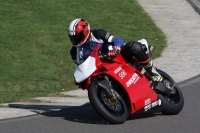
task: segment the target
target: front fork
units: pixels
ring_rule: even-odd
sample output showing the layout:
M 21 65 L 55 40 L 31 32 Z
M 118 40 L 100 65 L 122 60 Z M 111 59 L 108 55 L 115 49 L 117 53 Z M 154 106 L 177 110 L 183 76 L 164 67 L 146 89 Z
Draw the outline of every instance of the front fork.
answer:
M 119 94 L 113 89 L 113 86 L 111 81 L 110 81 L 108 76 L 106 75 L 104 75 L 103 79 L 104 77 L 104 80 L 98 81 L 97 84 L 102 87 L 102 88 L 105 92 L 107 97 L 113 99 L 117 100 L 118 99 L 120 98 Z

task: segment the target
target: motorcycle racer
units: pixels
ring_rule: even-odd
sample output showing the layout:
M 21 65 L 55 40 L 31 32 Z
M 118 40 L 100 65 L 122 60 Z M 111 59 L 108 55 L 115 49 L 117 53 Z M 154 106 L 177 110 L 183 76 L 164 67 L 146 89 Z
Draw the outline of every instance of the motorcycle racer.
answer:
M 149 53 L 149 49 L 147 43 L 145 39 L 142 39 L 138 41 L 132 41 L 124 43 L 124 41 L 122 38 L 111 35 L 110 33 L 102 29 L 97 29 L 91 30 L 90 27 L 89 23 L 85 20 L 81 18 L 77 18 L 72 21 L 69 25 L 68 30 L 68 35 L 73 45 L 70 51 L 71 57 L 75 62 L 76 64 L 77 54 L 77 49 L 81 56 L 80 58 L 83 60 L 87 59 L 87 58 L 90 54 L 95 46 L 99 44 L 102 49 L 107 49 L 103 51 L 103 54 L 109 57 L 114 57 L 119 53 L 121 53 L 123 58 L 128 62 L 130 62 L 131 61 L 133 57 L 139 62 L 152 77 L 153 81 L 158 82 L 159 82 L 163 81 L 163 77 L 157 72 L 155 67 L 153 65 L 152 59 L 150 58 Z

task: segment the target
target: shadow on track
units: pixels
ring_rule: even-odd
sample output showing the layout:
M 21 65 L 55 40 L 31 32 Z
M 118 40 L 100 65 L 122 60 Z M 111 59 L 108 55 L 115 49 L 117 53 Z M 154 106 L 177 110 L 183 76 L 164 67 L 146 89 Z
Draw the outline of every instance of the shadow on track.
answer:
M 86 104 L 78 107 L 66 109 L 62 109 L 64 110 L 49 113 L 41 114 L 50 117 L 64 117 L 62 118 L 68 121 L 80 123 L 95 124 L 110 124 L 107 122 L 98 115 L 95 111 L 90 104 Z M 128 117 L 127 121 L 141 119 L 143 119 L 157 116 L 158 114 L 136 114 Z

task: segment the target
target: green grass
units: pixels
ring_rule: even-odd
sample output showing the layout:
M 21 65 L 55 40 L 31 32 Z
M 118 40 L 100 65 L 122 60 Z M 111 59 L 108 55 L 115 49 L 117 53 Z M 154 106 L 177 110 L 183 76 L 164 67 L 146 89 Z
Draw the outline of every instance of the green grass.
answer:
M 61 92 L 63 88 L 65 91 L 75 89 L 77 89 L 73 81 L 73 69 L 74 65 L 71 59 L 69 52 L 71 48 L 71 44 L 68 38 L 67 31 L 68 24 L 74 19 L 80 17 L 84 18 L 89 22 L 92 29 L 102 28 L 108 31 L 112 34 L 116 36 L 122 37 L 125 41 L 138 40 L 145 37 L 149 43 L 154 44 L 155 50 L 153 58 L 159 57 L 166 44 L 166 40 L 164 35 L 160 29 L 156 27 L 151 19 L 138 4 L 135 0 L 87 0 L 83 1 L 77 0 L 71 1 L 73 0 L 0 0 L 0 103 L 10 102 L 38 96 L 46 96 L 52 93 Z

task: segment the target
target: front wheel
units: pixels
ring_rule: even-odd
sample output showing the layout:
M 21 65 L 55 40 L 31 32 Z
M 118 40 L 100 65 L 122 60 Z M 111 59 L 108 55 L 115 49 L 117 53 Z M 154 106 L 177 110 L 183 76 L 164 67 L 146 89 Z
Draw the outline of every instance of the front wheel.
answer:
M 173 90 L 174 93 L 172 94 L 159 94 L 159 96 L 163 104 L 163 109 L 162 113 L 168 115 L 175 115 L 179 113 L 182 109 L 184 105 L 184 100 L 181 90 L 174 80 L 166 73 L 164 71 L 157 69 L 158 72 L 162 75 L 164 79 L 164 83 L 167 88 L 168 86 L 168 88 Z
M 96 84 L 93 84 L 89 87 L 88 92 L 88 96 L 91 104 L 97 113 L 104 119 L 112 124 L 121 124 L 125 122 L 128 116 L 128 112 L 127 107 L 123 99 L 119 94 L 119 97 L 117 99 L 109 98 L 107 97 L 105 92 L 101 87 Z

